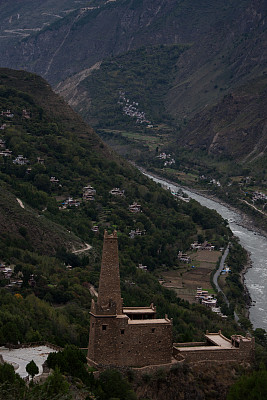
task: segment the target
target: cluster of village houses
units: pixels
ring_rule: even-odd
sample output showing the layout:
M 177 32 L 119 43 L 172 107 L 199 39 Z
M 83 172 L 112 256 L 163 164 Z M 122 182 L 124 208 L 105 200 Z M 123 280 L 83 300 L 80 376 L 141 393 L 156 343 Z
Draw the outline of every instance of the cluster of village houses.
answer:
M 213 178 L 209 180 L 209 184 L 214 185 L 220 187 L 221 187 L 221 185 L 220 181 Z M 199 178 L 199 180 L 208 180 L 209 178 L 204 175 L 201 175 Z
M 175 161 L 174 158 L 172 158 L 171 154 L 166 154 L 165 152 L 161 152 L 160 154 L 155 157 L 161 160 L 164 160 L 164 167 L 173 165 L 174 163 L 175 165 Z
M 202 242 L 204 243 L 198 243 L 196 240 L 195 242 L 191 244 L 191 249 L 194 250 L 200 250 L 213 251 L 215 248 L 215 246 L 210 243 L 206 241 Z M 178 255 L 178 259 L 183 262 L 188 263 L 189 263 L 192 261 L 190 257 L 187 253 L 183 253 L 182 251 L 179 251 Z
M 19 273 L 17 278 L 13 278 L 12 275 L 13 275 L 13 271 L 11 267 L 7 266 L 6 265 L 5 263 L 0 261 L 0 279 L 4 279 L 8 282 L 5 286 L 6 289 L 14 289 L 19 288 L 22 286 L 23 282 L 22 277 L 23 277 L 21 272 Z M 34 275 L 30 275 L 30 277 L 28 283 L 31 286 L 35 286 L 36 282 L 35 283 Z
M 9 150 L 6 146 L 5 140 L 2 138 L 0 138 L 0 156 L 5 157 L 12 157 L 12 150 Z M 26 165 L 30 163 L 29 159 L 28 159 L 21 154 L 19 154 L 14 158 L 13 163 L 15 165 L 22 166 Z M 5 110 L 7 111 L 1 111 L 0 117 L 1 116 L 7 118 L 14 118 L 14 114 L 9 110 Z M 26 109 L 22 109 L 22 118 L 27 119 L 31 119 L 30 114 Z M 55 177 L 51 176 L 49 181 L 53 184 L 59 184 L 59 180 Z M 43 164 L 43 166 L 45 161 L 42 157 L 37 157 L 37 163 L 39 164 Z M 5 130 L 8 125 L 6 124 L 8 123 L 4 123 L 0 126 L 0 130 Z M 26 171 L 27 174 L 30 174 L 32 169 L 31 167 L 28 167 Z
M 195 297 L 196 301 L 207 307 L 211 308 L 212 312 L 214 312 L 221 316 L 223 318 L 227 318 L 227 316 L 223 315 L 221 311 L 220 307 L 217 306 L 217 300 L 213 295 L 209 295 L 208 291 L 204 290 L 200 287 L 198 287 L 196 292 L 196 296 Z M 195 242 L 191 244 L 191 249 L 194 250 L 200 250 L 213 251 L 215 248 L 215 246 L 205 240 L 203 243 L 198 243 L 196 240 Z M 178 260 L 185 263 L 189 264 L 192 260 L 190 256 L 186 253 L 182 253 L 181 250 L 178 254 Z M 222 275 L 227 274 L 232 271 L 231 270 L 228 266 L 225 266 L 221 272 Z M 220 251 L 223 251 L 223 248 L 221 248 Z M 193 269 L 196 266 L 192 266 Z
M 139 124 L 146 124 L 148 128 L 152 128 L 151 122 L 147 119 L 145 114 L 143 111 L 139 111 L 137 107 L 138 107 L 139 103 L 137 102 L 130 102 L 130 101 L 126 96 L 125 92 L 121 91 L 119 93 L 119 97 L 118 104 L 122 105 L 123 107 L 123 113 L 128 116 L 136 119 L 136 123 Z
M 257 191 L 255 191 L 254 193 L 253 191 L 252 198 L 253 203 L 259 200 L 261 200 L 265 202 L 267 201 L 267 195 L 261 192 Z
M 221 312 L 221 308 L 217 306 L 217 300 L 213 295 L 209 295 L 208 291 L 207 290 L 203 290 L 202 287 L 198 287 L 196 291 L 196 295 L 195 297 L 196 301 L 205 306 L 211 309 L 211 311 L 217 314 L 223 318 L 227 318 L 228 317 Z
M 266 194 L 259 191 L 256 191 L 252 193 L 252 198 L 251 198 L 253 203 L 257 202 L 259 200 L 266 202 L 267 202 L 267 196 Z M 201 180 L 209 180 L 209 184 L 221 187 L 221 185 L 220 181 L 213 178 L 211 179 L 204 175 L 202 175 L 198 178 Z M 251 182 L 251 177 L 248 177 L 244 178 L 243 182 L 239 182 L 239 186 L 243 186 L 245 184 L 250 184 Z M 233 184 L 230 182 L 229 181 L 228 186 L 230 186 Z M 246 191 L 246 195 L 248 194 Z

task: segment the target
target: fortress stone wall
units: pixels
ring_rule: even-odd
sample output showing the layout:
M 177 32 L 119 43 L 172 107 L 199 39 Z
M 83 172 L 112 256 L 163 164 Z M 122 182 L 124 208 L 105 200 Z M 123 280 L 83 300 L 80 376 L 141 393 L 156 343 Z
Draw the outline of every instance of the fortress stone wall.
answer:
M 92 300 L 91 311 L 90 330 L 88 350 L 88 363 L 95 366 L 125 366 L 140 367 L 149 365 L 170 363 L 172 358 L 172 321 L 166 317 L 161 319 L 156 319 L 156 310 L 154 306 L 144 307 L 135 307 L 127 308 L 122 306 L 120 287 L 118 250 L 117 237 L 116 232 L 111 235 L 105 234 L 104 239 L 98 297 L 97 304 Z
M 96 302 L 92 300 L 91 309 L 90 330 L 87 359 L 88 364 L 100 369 L 109 367 L 126 368 L 156 368 L 163 366 L 168 369 L 177 363 L 222 362 L 251 362 L 254 358 L 254 349 L 255 345 L 254 338 L 245 337 L 238 335 L 233 335 L 230 340 L 223 336 L 221 332 L 205 334 L 206 341 L 199 343 L 188 343 L 172 344 L 172 321 L 167 317 L 160 319 L 156 318 L 156 309 L 152 303 L 149 307 L 123 307 L 123 301 L 121 297 L 117 235 L 115 231 L 111 236 L 105 232 L 104 238 L 98 298 Z

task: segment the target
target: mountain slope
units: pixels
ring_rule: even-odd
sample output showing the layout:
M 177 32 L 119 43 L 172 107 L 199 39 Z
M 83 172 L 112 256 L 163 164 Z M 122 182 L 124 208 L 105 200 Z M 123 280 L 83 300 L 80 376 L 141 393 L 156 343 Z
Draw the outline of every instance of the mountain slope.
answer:
M 0 73 L 0 154 L 0 183 L 1 189 L 0 212 L 0 262 L 10 266 L 12 275 L 8 277 L 0 273 L 0 302 L 8 302 L 15 312 L 4 311 L 0 313 L 0 344 L 39 340 L 44 339 L 60 344 L 73 343 L 83 347 L 88 344 L 89 308 L 91 297 L 90 288 L 98 284 L 101 250 L 104 230 L 117 230 L 119 240 L 121 283 L 123 295 L 129 306 L 145 305 L 150 301 L 157 303 L 159 316 L 168 312 L 175 317 L 174 330 L 175 340 L 200 338 L 205 329 L 217 330 L 223 326 L 226 335 L 237 330 L 233 321 L 222 321 L 208 310 L 198 305 L 192 306 L 186 303 L 186 312 L 182 300 L 177 299 L 176 295 L 160 285 L 155 271 L 179 268 L 178 251 L 190 249 L 190 243 L 199 237 L 210 240 L 218 248 L 225 245 L 231 235 L 226 222 L 215 212 L 202 207 L 193 201 L 187 203 L 176 198 L 143 175 L 136 169 L 114 154 L 97 136 L 50 87 L 42 78 L 25 72 L 2 69 Z M 25 320 L 18 314 L 30 301 L 31 307 L 25 312 Z M 120 188 L 122 196 L 111 194 L 113 188 Z M 73 248 L 82 247 L 87 251 L 73 254 Z M 147 272 L 138 268 L 139 264 L 147 265 Z M 90 189 L 92 195 L 87 198 L 83 194 Z M 199 323 L 188 326 L 201 315 Z M 187 316 L 188 323 L 183 321 L 184 311 Z M 8 322 L 10 329 L 1 328 Z M 21 302 L 17 308 L 16 301 Z M 32 307 L 35 311 L 33 318 Z
M 56 89 L 89 121 L 96 126 L 98 120 L 92 113 L 92 108 L 101 106 L 98 98 L 103 88 L 105 92 L 104 100 L 110 100 L 114 93 L 108 93 L 109 86 L 104 77 L 103 82 L 94 81 L 97 71 L 104 76 L 107 60 L 111 67 L 110 74 L 116 62 L 118 69 L 124 58 L 131 60 L 127 64 L 128 71 L 135 70 L 135 61 L 142 62 L 142 55 L 137 53 L 143 45 L 148 49 L 162 45 L 169 47 L 183 45 L 184 51 L 176 60 L 175 69 L 160 71 L 158 78 L 162 80 L 161 97 L 151 114 L 157 114 L 160 103 L 160 119 L 164 113 L 169 116 L 169 122 L 178 141 L 186 145 L 185 137 L 191 138 L 187 129 L 183 132 L 184 125 L 196 115 L 196 120 L 213 107 L 219 107 L 225 96 L 250 82 L 256 82 L 266 72 L 266 9 L 264 0 L 232 0 L 226 3 L 222 0 L 214 2 L 207 0 L 196 2 L 192 0 L 177 1 L 171 0 L 119 0 L 111 2 L 88 2 L 87 5 L 69 0 L 60 5 L 52 0 L 39 3 L 37 8 L 38 16 L 31 18 L 29 12 L 32 2 L 28 0 L 25 4 L 17 1 L 11 6 L 6 2 L 2 2 L 4 36 L 8 36 L 2 42 L 2 58 L 1 65 L 27 69 L 37 72 L 45 77 L 54 85 L 59 84 Z M 23 29 L 21 24 L 38 29 L 22 39 L 16 35 L 11 40 L 11 33 L 5 32 L 8 25 L 16 24 L 11 18 L 15 12 L 15 4 L 20 15 L 16 22 Z M 111 118 L 111 126 L 118 122 L 114 115 L 115 107 L 111 104 L 110 108 L 105 109 L 106 118 Z M 207 136 L 205 132 L 200 132 L 193 141 L 197 147 L 203 148 L 202 138 Z M 127 75 L 117 81 L 115 85 L 125 87 L 129 81 Z M 248 129 L 256 132 L 258 122 L 250 119 Z M 254 145 L 257 155 L 256 136 L 244 155 L 248 156 Z M 240 152 L 238 148 L 234 150 L 224 147 L 227 154 L 234 153 L 238 156 Z M 129 78 L 139 85 L 139 77 L 134 75 Z M 49 10 L 53 11 L 49 17 L 49 21 L 43 22 L 43 18 L 48 18 Z M 146 87 L 150 90 L 151 83 L 147 78 Z M 246 97 L 247 106 L 249 108 L 249 97 Z M 116 82 L 115 71 L 112 78 Z M 244 129 L 246 125 L 246 118 L 243 123 Z M 165 79 L 161 78 L 165 71 Z M 158 57 L 162 57 L 159 50 Z M 230 139 L 224 143 L 231 143 Z M 148 108 L 145 113 L 151 112 Z M 257 114 L 255 102 L 254 107 Z
M 249 162 L 254 161 L 257 157 L 261 157 L 266 153 L 267 143 L 267 125 L 265 109 L 267 102 L 267 77 L 264 75 L 261 77 L 248 82 L 224 97 L 217 105 L 194 116 L 183 131 L 183 135 L 179 139 L 179 146 L 187 146 L 191 148 L 200 148 L 214 155 L 223 155 L 242 162 Z

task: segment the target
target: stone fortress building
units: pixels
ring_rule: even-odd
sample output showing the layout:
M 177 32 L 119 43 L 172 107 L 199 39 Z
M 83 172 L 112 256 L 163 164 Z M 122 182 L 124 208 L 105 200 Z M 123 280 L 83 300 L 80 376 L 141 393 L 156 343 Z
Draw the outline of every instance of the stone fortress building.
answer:
M 117 236 L 116 232 L 110 235 L 105 232 L 104 239 L 99 287 L 97 303 L 92 299 L 91 311 L 90 330 L 88 353 L 88 361 L 90 365 L 113 366 L 133 366 L 140 367 L 148 365 L 170 363 L 172 356 L 172 322 L 166 317 L 162 319 L 156 319 L 156 308 L 152 304 L 148 307 L 123 307 L 123 301 L 121 297 L 119 269 L 119 262 Z
M 198 362 L 217 361 L 252 362 L 254 355 L 254 338 L 245 337 L 238 335 L 233 335 L 230 341 L 220 333 L 210 333 L 205 334 L 206 342 L 196 343 L 172 343 L 172 321 L 166 317 L 160 319 L 156 318 L 156 309 L 152 304 L 148 307 L 124 307 L 120 287 L 118 242 L 116 230 L 113 234 L 109 235 L 105 231 L 97 303 L 93 298 L 91 306 L 90 330 L 87 359 L 89 365 L 102 369 L 110 367 L 123 367 L 170 366 L 178 362 L 185 362 L 193 363 Z

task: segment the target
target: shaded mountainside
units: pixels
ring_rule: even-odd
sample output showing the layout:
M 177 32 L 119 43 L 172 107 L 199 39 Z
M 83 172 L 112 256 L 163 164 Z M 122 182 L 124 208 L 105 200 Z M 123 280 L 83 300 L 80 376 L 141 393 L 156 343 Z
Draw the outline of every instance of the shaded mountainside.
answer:
M 18 199 L 9 191 L 5 189 L 1 182 L 0 186 L 1 190 L 0 205 L 1 212 L 0 217 L 0 228 L 2 240 L 13 240 L 13 244 L 30 249 L 31 251 L 48 254 L 55 254 L 58 248 L 64 247 L 71 251 L 76 248 L 81 248 L 83 243 L 79 238 L 69 232 L 60 225 L 53 222 L 45 218 L 39 213 L 28 206 L 25 207 L 23 202 L 19 203 L 20 199 Z
M 254 93 L 253 84 L 259 81 L 265 84 L 262 74 L 266 71 L 266 10 L 264 0 L 232 0 L 226 3 L 222 0 L 181 1 L 167 0 L 130 0 L 77 2 L 70 0 L 58 3 L 52 0 L 35 3 L 31 14 L 32 0 L 24 2 L 1 2 L 0 7 L 2 19 L 1 65 L 31 70 L 40 74 L 52 83 L 66 100 L 94 126 L 117 126 L 118 130 L 125 127 L 117 116 L 116 96 L 118 88 L 126 89 L 129 99 L 140 96 L 144 112 L 152 117 L 156 115 L 173 133 L 166 141 L 172 142 L 175 137 L 185 146 L 193 144 L 200 148 L 209 147 L 218 130 L 203 121 L 213 118 L 212 112 L 220 110 L 212 123 L 219 126 L 228 139 L 222 139 L 222 132 L 217 136 L 212 149 L 213 153 L 224 153 L 237 159 L 241 157 L 251 159 L 261 154 L 264 145 L 257 146 L 258 141 L 264 141 L 263 117 L 259 123 L 257 116 L 266 100 L 261 96 L 259 104 L 250 96 L 243 96 L 240 107 L 254 110 L 249 120 L 246 118 L 229 132 L 223 127 L 224 121 L 228 122 L 226 99 L 249 82 Z M 155 79 L 148 79 L 151 69 L 137 68 L 147 61 L 147 56 L 140 50 L 143 46 L 148 50 L 158 54 L 158 61 L 162 56 L 162 44 L 171 52 L 174 47 L 184 48 L 180 56 L 171 60 L 172 68 L 160 65 L 154 57 L 154 64 L 160 67 L 154 70 Z M 237 107 L 232 107 L 233 119 L 241 120 L 242 116 Z M 238 130 L 241 126 L 248 134 L 240 144 Z M 121 65 L 129 71 L 129 75 L 120 72 Z M 184 127 L 193 118 L 192 124 Z M 200 126 L 196 135 L 197 122 Z M 206 130 L 216 132 L 207 134 Z M 136 88 L 141 88 L 138 94 Z
M 206 150 L 208 154 L 221 155 L 244 162 L 252 162 L 266 154 L 267 142 L 267 125 L 266 116 L 267 92 L 267 78 L 264 74 L 263 76 L 248 82 L 225 96 L 216 106 L 197 114 L 190 121 L 179 138 L 179 146 L 184 146 L 192 148 Z

